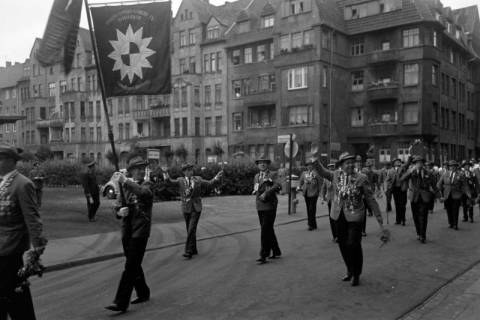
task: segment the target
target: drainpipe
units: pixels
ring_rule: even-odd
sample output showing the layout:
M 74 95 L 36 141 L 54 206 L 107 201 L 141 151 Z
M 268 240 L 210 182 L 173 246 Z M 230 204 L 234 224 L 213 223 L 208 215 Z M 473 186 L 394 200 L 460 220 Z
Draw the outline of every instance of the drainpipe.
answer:
M 328 154 L 328 163 L 332 162 L 331 161 L 332 155 L 332 113 L 333 107 L 332 109 L 332 104 L 333 98 L 332 100 L 333 90 L 333 83 L 332 79 L 333 75 L 333 45 L 334 47 L 333 39 L 333 35 L 335 31 L 335 30 L 331 29 L 333 30 L 330 33 L 330 54 L 329 75 L 329 124 L 328 129 L 329 127 L 329 132 L 328 137 L 329 135 Z

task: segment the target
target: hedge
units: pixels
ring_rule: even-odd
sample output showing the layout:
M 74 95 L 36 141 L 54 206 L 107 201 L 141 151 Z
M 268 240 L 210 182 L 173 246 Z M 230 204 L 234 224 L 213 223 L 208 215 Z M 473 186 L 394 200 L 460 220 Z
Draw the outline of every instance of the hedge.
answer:
M 204 195 L 219 193 L 223 195 L 246 195 L 251 194 L 253 187 L 253 179 L 258 170 L 257 166 L 252 163 L 243 163 L 239 164 L 227 164 L 223 166 L 224 174 L 222 178 L 222 183 L 213 188 L 204 190 Z M 39 164 L 40 168 L 46 175 L 45 186 L 68 186 L 80 184 L 80 174 L 86 167 L 79 162 L 72 162 L 64 160 L 47 160 Z M 162 193 L 174 193 L 177 191 L 172 186 L 164 183 L 161 169 L 157 168 L 151 172 L 151 178 L 155 183 L 155 192 L 159 198 L 162 198 Z M 194 174 L 208 180 L 213 178 L 222 167 L 217 164 L 210 164 L 205 167 L 194 167 Z M 96 166 L 96 170 L 97 180 L 99 184 L 104 184 L 109 181 L 115 169 L 111 166 L 101 167 Z M 33 162 L 19 162 L 17 167 L 20 172 L 31 179 L 30 173 L 33 168 Z M 168 169 L 170 177 L 174 179 L 183 175 L 179 165 Z M 301 173 L 302 168 L 294 168 L 293 173 L 297 175 Z M 278 170 L 274 166 L 271 170 Z

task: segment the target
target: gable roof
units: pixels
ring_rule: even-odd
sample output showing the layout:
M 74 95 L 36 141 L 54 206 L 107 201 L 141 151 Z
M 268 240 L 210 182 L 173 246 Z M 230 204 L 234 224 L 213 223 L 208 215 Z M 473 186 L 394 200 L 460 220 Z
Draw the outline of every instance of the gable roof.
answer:
M 319 17 L 322 23 L 326 24 L 333 28 L 343 32 L 345 31 L 345 22 L 343 12 L 343 7 L 339 6 L 338 1 L 336 0 L 316 0 L 316 4 L 318 9 Z
M 16 86 L 18 80 L 20 80 L 23 76 L 23 71 L 24 65 L 25 64 L 16 62 L 16 63 L 10 66 L 4 67 L 0 67 L 0 89 Z

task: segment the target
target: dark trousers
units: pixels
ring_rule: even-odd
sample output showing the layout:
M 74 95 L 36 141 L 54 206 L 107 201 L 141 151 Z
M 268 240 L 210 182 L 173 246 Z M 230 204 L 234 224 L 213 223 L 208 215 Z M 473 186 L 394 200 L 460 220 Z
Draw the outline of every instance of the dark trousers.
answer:
M 310 197 L 305 196 L 305 200 L 306 204 L 308 221 L 308 226 L 315 229 L 317 228 L 316 215 L 316 211 L 318 196 Z
M 396 211 L 396 222 L 397 224 L 404 223 L 406 219 L 405 216 L 407 200 L 407 192 L 401 190 L 401 187 L 393 187 L 392 192 L 392 193 L 394 200 Z
M 201 213 L 202 212 L 191 211 L 193 212 L 185 212 L 183 213 L 186 225 L 187 233 L 187 238 L 185 246 L 185 253 L 188 254 L 196 254 L 198 253 L 197 249 L 196 236 L 197 227 Z
M 344 214 L 342 210 L 336 224 L 338 238 L 338 242 L 340 250 L 349 275 L 358 276 L 362 273 L 363 261 L 363 255 L 361 243 L 362 237 L 362 222 L 348 222 L 345 218 Z
M 331 218 L 330 215 L 332 203 L 331 201 L 328 201 L 327 206 L 328 204 L 328 209 L 330 225 L 332 235 L 333 239 L 335 239 L 339 236 L 337 236 L 336 225 L 336 221 Z
M 150 298 L 150 290 L 146 283 L 145 278 L 141 264 L 144 256 L 148 240 L 148 238 L 123 238 L 122 241 L 123 248 L 126 259 L 125 265 L 117 291 L 114 302 L 116 304 L 121 308 L 128 307 L 133 289 L 135 289 L 137 296 L 143 298 Z
M 461 199 L 453 199 L 451 195 L 449 195 L 449 196 L 445 201 L 445 207 L 447 211 L 447 216 L 449 225 L 452 227 L 458 227 L 459 210 L 461 202 Z
M 386 190 L 388 191 L 385 191 L 386 199 L 386 211 L 388 212 L 392 211 L 391 200 L 392 202 L 392 192 L 390 190 Z
M 261 244 L 260 257 L 265 258 L 269 256 L 271 251 L 275 255 L 280 255 L 281 253 L 275 233 L 274 228 L 274 224 L 276 216 L 276 209 L 272 209 L 274 210 L 258 211 L 258 213 L 261 229 Z
M 412 214 L 416 230 L 417 235 L 423 238 L 426 238 L 426 234 L 428 219 L 428 212 L 429 202 L 425 202 L 421 200 L 423 199 L 418 199 L 418 201 L 416 202 L 411 202 L 411 204 Z
M 87 198 L 87 200 L 88 218 L 90 219 L 94 218 L 98 209 L 100 205 L 100 201 L 99 194 L 95 195 L 92 195 L 92 198 L 93 202 L 89 202 Z
M 23 292 L 15 292 L 15 288 L 21 283 L 21 279 L 18 278 L 17 273 L 23 265 L 22 255 L 13 255 L 11 256 L 0 256 L 0 273 L 1 277 L 0 284 L 0 320 L 6 320 L 8 315 L 11 320 L 34 320 L 36 319 L 30 291 L 29 287 L 24 288 Z
M 473 200 L 468 197 L 467 195 L 463 195 L 462 199 L 463 215 L 463 220 L 465 221 L 469 220 L 473 222 L 473 208 L 474 204 Z

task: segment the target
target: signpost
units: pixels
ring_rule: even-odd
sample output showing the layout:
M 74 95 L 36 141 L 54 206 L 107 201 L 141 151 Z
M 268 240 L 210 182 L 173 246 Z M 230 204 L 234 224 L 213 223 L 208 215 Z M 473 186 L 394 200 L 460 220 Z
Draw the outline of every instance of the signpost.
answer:
M 290 215 L 292 211 L 292 181 L 291 183 L 292 177 L 292 166 L 293 158 L 297 155 L 298 151 L 298 145 L 295 141 L 296 135 L 292 133 L 287 135 L 279 135 L 277 139 L 278 144 L 285 143 L 284 151 L 285 155 L 289 158 L 289 164 L 288 187 L 288 215 Z
M 160 160 L 160 150 L 158 149 L 147 149 L 147 159 L 151 159 Z

